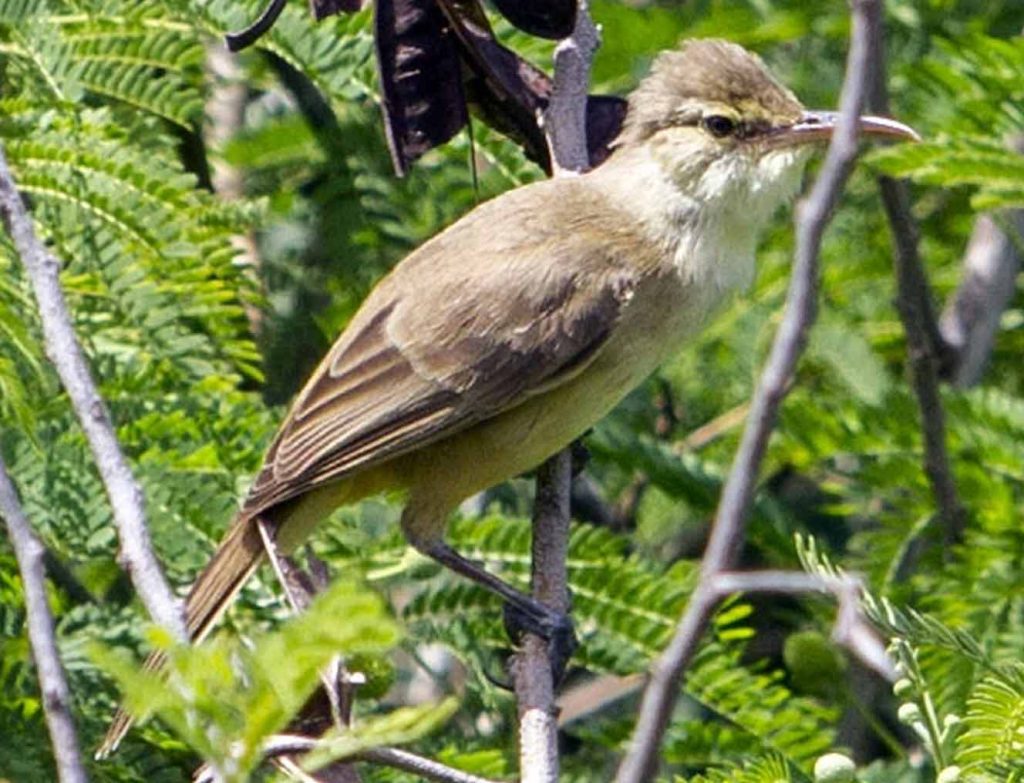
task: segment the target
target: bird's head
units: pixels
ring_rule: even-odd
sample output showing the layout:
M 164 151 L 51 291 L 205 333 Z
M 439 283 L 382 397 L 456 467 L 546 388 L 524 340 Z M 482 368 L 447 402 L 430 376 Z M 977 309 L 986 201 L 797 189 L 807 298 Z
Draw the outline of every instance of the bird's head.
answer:
M 792 92 L 775 79 L 760 58 L 735 44 L 711 39 L 685 41 L 680 49 L 662 53 L 655 61 L 651 72 L 629 97 L 629 108 L 622 132 L 614 144 L 619 150 L 645 148 L 673 184 L 685 195 L 706 206 L 720 205 L 745 214 L 757 224 L 798 190 L 802 168 L 817 142 L 828 141 L 839 117 L 833 112 L 806 110 Z M 906 125 L 880 117 L 861 117 L 861 133 L 869 135 L 916 139 L 918 135 Z

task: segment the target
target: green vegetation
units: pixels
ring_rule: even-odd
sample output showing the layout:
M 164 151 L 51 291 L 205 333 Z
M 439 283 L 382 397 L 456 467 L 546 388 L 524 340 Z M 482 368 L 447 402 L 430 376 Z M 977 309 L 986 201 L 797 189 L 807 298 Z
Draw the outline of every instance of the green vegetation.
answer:
M 75 323 L 145 495 L 156 547 L 173 583 L 186 586 L 212 551 L 291 396 L 377 278 L 408 251 L 484 198 L 543 175 L 510 143 L 480 125 L 426 156 L 404 180 L 393 178 L 377 112 L 369 10 L 315 24 L 296 2 L 228 79 L 204 66 L 220 35 L 255 18 L 257 4 L 232 0 L 0 0 L 0 139 L 44 237 L 59 257 Z M 871 152 L 856 172 L 824 244 L 820 319 L 772 440 L 744 557 L 744 565 L 861 573 L 871 594 L 867 606 L 902 668 L 895 695 L 826 642 L 835 609 L 826 600 L 735 600 L 721 610 L 691 671 L 664 750 L 668 780 L 750 783 L 812 780 L 816 760 L 833 749 L 855 753 L 858 780 L 915 783 L 958 779 L 983 783 L 1023 779 L 1024 668 L 1024 295 L 1016 290 L 982 383 L 970 391 L 943 390 L 952 465 L 969 521 L 964 544 L 946 549 L 922 463 L 921 437 L 894 296 L 890 240 L 874 177 L 882 171 L 911 178 L 924 258 L 940 302 L 953 293 L 977 209 L 1024 207 L 1024 159 L 1006 143 L 1024 130 L 1024 13 L 1018 0 L 894 0 L 886 5 L 892 112 L 921 131 L 926 143 Z M 86 755 L 100 738 L 119 698 L 113 674 L 163 718 L 135 729 L 112 760 L 89 763 L 92 781 L 188 781 L 198 756 L 236 753 L 238 781 L 252 768 L 257 740 L 285 724 L 309 693 L 318 667 L 332 651 L 355 654 L 371 682 L 356 694 L 360 731 L 338 739 L 331 751 L 339 758 L 399 740 L 450 765 L 501 780 L 516 775 L 514 705 L 495 685 L 508 645 L 497 600 L 409 552 L 396 529 L 397 506 L 384 498 L 341 511 L 322 527 L 313 549 L 342 580 L 313 615 L 293 620 L 268 568 L 251 581 L 211 645 L 196 652 L 171 651 L 178 688 L 165 690 L 123 662 L 151 645 L 129 584 L 118 568 L 109 507 L 86 446 L 43 351 L 32 297 L 7 237 L 0 238 L 0 449 L 50 556 L 53 607 Z M 746 402 L 778 321 L 793 247 L 791 221 L 782 215 L 762 244 L 755 288 L 590 434 L 588 474 L 617 520 L 611 527 L 580 519 L 572 535 L 570 569 L 580 647 L 573 663 L 595 674 L 641 672 L 664 645 L 693 585 L 702 539 L 741 430 L 734 424 L 697 449 L 684 446 L 686 435 Z M 635 3 L 595 0 L 593 13 L 605 27 L 593 91 L 627 91 L 656 51 L 687 35 L 725 36 L 758 50 L 809 107 L 835 106 L 849 30 L 846 5 L 770 0 Z M 10 548 L 2 541 L 0 558 L 0 781 L 46 781 L 55 775 L 27 640 L 20 584 Z M 482 519 L 469 511 L 451 527 L 451 543 L 524 585 L 528 575 L 530 483 L 518 480 L 487 494 Z M 608 780 L 631 729 L 634 706 L 630 702 L 568 723 L 563 760 L 566 781 Z M 544 66 L 552 47 L 498 23 L 503 41 Z M 245 747 L 213 747 L 191 721 L 198 713 Z M 431 699 L 411 715 L 401 700 L 427 681 Z M 364 765 L 363 781 L 412 780 L 394 771 Z M 217 139 L 203 133 L 204 116 L 234 121 Z M 238 633 L 260 638 L 253 651 L 227 640 Z

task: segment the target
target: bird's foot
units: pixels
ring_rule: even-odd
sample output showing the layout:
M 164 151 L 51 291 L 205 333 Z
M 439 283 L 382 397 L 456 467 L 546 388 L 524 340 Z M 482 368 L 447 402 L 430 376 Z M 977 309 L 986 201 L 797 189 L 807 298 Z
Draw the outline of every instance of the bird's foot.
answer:
M 524 634 L 532 634 L 541 638 L 546 642 L 553 683 L 557 689 L 564 676 L 569 661 L 578 644 L 572 621 L 568 614 L 554 610 L 535 600 L 529 599 L 522 602 L 506 602 L 504 606 L 504 620 L 506 631 L 514 643 L 520 645 Z

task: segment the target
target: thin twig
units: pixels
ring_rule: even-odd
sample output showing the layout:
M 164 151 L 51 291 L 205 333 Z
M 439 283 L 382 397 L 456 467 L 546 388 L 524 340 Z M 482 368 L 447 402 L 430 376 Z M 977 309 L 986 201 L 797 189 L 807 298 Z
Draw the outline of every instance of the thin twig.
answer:
M 591 62 L 599 43 L 599 32 L 591 18 L 586 0 L 579 0 L 573 33 L 558 44 L 555 52 L 552 97 L 541 121 L 547 137 L 555 177 L 579 174 L 589 167 L 586 127 L 586 111 Z M 527 635 L 513 666 L 519 721 L 521 783 L 555 783 L 559 775 L 557 708 L 555 704 L 556 672 L 552 671 L 548 642 L 534 635 Z M 534 597 L 559 612 L 568 612 L 567 561 L 572 463 L 571 446 L 550 458 L 538 471 L 532 533 L 532 587 Z
M 428 758 L 397 748 L 378 748 L 361 753 L 358 758 L 414 774 L 424 779 L 441 783 L 494 783 L 486 779 L 448 766 Z
M 872 70 L 879 55 L 879 40 L 870 34 L 879 11 L 879 0 L 853 0 L 851 42 L 841 101 L 841 118 L 829 145 L 824 165 L 811 193 L 797 208 L 795 261 L 784 316 L 752 401 L 748 422 L 723 492 L 702 564 L 701 577 L 666 650 L 654 665 L 629 750 L 617 773 L 617 783 L 639 783 L 651 779 L 656 771 L 659 748 L 679 691 L 684 672 L 691 661 L 717 601 L 712 579 L 733 566 L 745 532 L 745 517 L 753 495 L 759 467 L 786 388 L 804 346 L 808 329 L 815 318 L 819 252 L 824 229 L 849 175 L 857 153 L 858 119 L 870 85 Z
M 917 249 L 917 228 L 910 213 L 909 198 L 905 183 L 886 177 L 879 177 L 879 186 L 895 243 L 894 257 L 897 282 L 897 306 L 906 336 L 912 386 L 917 399 L 924 444 L 924 468 L 934 496 L 946 544 L 962 541 L 967 515 L 959 496 L 946 448 L 945 416 L 938 384 L 939 359 L 928 336 L 926 324 L 935 322 L 930 303 L 930 294 Z
M 180 639 L 188 638 L 179 605 L 165 580 L 152 548 L 146 523 L 142 493 L 121 450 L 106 406 L 99 394 L 74 331 L 59 279 L 60 263 L 37 238 L 32 221 L 17 190 L 4 153 L 0 147 L 0 213 L 31 281 L 38 305 L 47 356 L 56 369 L 87 439 L 111 504 L 113 517 L 120 541 L 119 563 L 128 571 L 136 590 L 153 620 L 171 631 Z
M 554 176 L 580 174 L 589 168 L 586 126 L 586 109 L 592 59 L 600 43 L 600 32 L 591 17 L 587 0 L 580 0 L 574 29 L 571 35 L 559 43 L 554 54 L 554 69 L 551 98 L 543 118 L 543 125 L 551 155 Z
M 689 451 L 698 451 L 736 427 L 744 421 L 750 409 L 750 402 L 744 402 L 724 412 L 691 432 L 683 439 L 673 446 L 673 450 L 680 454 Z
M 448 766 L 430 759 L 402 749 L 387 747 L 378 747 L 351 756 L 347 761 L 362 761 L 375 763 L 415 774 L 426 780 L 435 781 L 439 783 L 494 783 L 493 781 Z M 263 751 L 266 756 L 271 757 L 280 755 L 289 756 L 306 753 L 318 748 L 318 740 L 302 736 L 281 734 L 271 737 L 264 743 Z
M 226 33 L 224 37 L 227 48 L 233 52 L 237 52 L 252 45 L 272 28 L 277 19 L 283 11 L 286 5 L 286 0 L 270 0 L 255 21 L 240 31 Z
M 947 453 L 945 433 L 945 416 L 938 385 L 940 373 L 955 363 L 955 353 L 942 336 L 935 315 L 931 291 L 918 251 L 918 228 L 910 210 L 909 193 L 905 182 L 882 176 L 878 180 L 883 203 L 894 240 L 894 261 L 897 283 L 897 307 L 906 335 L 912 385 L 919 407 L 925 455 L 924 468 L 934 495 L 946 544 L 961 541 L 965 529 L 967 514 L 960 500 Z M 888 107 L 884 63 L 881 59 L 874 71 L 870 97 L 872 110 L 887 115 Z M 881 40 L 880 20 L 873 31 L 873 36 Z
M 849 576 L 831 577 L 796 571 L 777 571 L 765 570 L 746 572 L 721 572 L 711 579 L 709 589 L 719 602 L 738 593 L 763 593 L 793 596 L 816 592 L 831 593 L 837 601 L 838 609 L 832 635 L 833 641 L 844 647 L 869 668 L 891 682 L 897 678 L 895 666 L 888 654 L 885 645 L 862 610 L 860 602 L 863 587 L 860 580 Z
M 513 668 L 515 689 L 518 704 L 520 755 L 520 774 L 522 783 L 553 783 L 558 780 L 559 761 L 557 736 L 558 726 L 555 702 L 555 674 L 552 670 L 547 641 L 533 634 L 524 637 L 522 650 L 516 657 Z M 565 449 L 549 459 L 538 469 L 533 521 L 532 570 L 533 597 L 559 612 L 568 611 L 568 599 L 566 566 L 569 531 L 569 490 L 571 482 L 571 450 Z
M 63 783 L 84 783 L 87 779 L 80 755 L 76 730 L 70 707 L 70 692 L 61 663 L 57 646 L 54 623 L 46 594 L 44 560 L 46 550 L 34 533 L 24 513 L 2 458 L 0 458 L 0 516 L 4 520 L 14 552 L 22 582 L 27 614 L 27 629 L 38 676 L 44 713 L 52 744 L 59 780 Z

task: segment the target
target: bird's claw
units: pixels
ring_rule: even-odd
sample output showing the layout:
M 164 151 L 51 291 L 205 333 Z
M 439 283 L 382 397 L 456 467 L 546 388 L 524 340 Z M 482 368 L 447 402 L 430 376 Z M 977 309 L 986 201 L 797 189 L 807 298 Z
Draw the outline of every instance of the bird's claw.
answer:
M 578 644 L 572 621 L 568 614 L 556 611 L 538 603 L 525 607 L 506 602 L 503 613 L 506 632 L 515 644 L 520 644 L 524 635 L 529 633 L 540 637 L 546 641 L 553 682 L 556 687 L 561 683 L 568 663 Z

